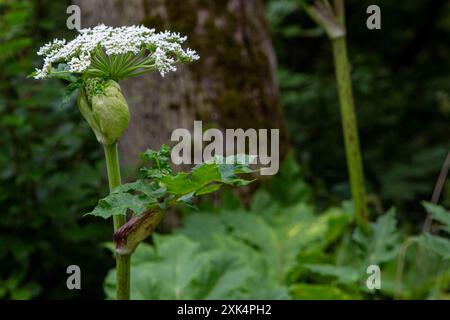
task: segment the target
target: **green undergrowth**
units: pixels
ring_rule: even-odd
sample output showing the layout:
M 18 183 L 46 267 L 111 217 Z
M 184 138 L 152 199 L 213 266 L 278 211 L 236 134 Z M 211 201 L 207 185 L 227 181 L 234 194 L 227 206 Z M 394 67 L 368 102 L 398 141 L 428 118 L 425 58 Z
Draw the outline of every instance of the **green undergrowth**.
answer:
M 182 227 L 169 234 L 154 234 L 152 243 L 143 243 L 137 249 L 132 259 L 131 299 L 322 299 L 445 298 L 450 284 L 450 273 L 448 268 L 449 242 L 445 235 L 449 230 L 448 212 L 441 207 L 425 203 L 425 208 L 432 214 L 437 224 L 442 224 L 441 230 L 434 234 L 408 235 L 404 226 L 399 226 L 396 220 L 396 210 L 392 208 L 384 214 L 372 219 L 370 234 L 366 234 L 354 227 L 353 208 L 351 202 L 345 202 L 339 207 L 332 207 L 320 212 L 314 208 L 308 187 L 301 178 L 301 172 L 293 158 L 289 158 L 284 164 L 279 175 L 269 181 L 256 192 L 248 208 L 244 208 L 230 191 L 223 191 L 220 208 L 207 201 L 198 204 L 198 210 L 182 210 Z M 369 265 L 379 265 L 381 270 L 381 290 L 369 290 L 365 283 L 370 276 L 366 271 Z M 114 270 L 105 279 L 105 292 L 109 298 L 113 298 L 115 285 Z M 401 261 L 403 267 L 400 275 L 398 266 Z

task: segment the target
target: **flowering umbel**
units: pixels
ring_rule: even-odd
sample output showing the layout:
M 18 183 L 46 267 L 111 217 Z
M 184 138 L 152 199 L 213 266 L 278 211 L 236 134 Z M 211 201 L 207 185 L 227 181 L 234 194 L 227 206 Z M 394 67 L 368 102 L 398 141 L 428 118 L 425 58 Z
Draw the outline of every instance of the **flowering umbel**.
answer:
M 112 79 L 116 81 L 150 71 L 157 70 L 163 76 L 168 72 L 176 70 L 175 64 L 190 62 L 200 59 L 197 53 L 190 49 L 183 49 L 181 45 L 187 39 L 179 34 L 167 31 L 158 33 L 151 29 L 141 26 L 126 26 L 114 28 L 103 25 L 79 30 L 79 35 L 71 41 L 56 39 L 40 48 L 37 54 L 44 57 L 44 63 L 42 68 L 36 70 L 33 76 L 37 79 L 49 77 L 62 77 L 72 74 L 77 74 Z M 55 68 L 56 63 L 60 65 Z
M 37 54 L 44 57 L 43 67 L 34 71 L 33 78 L 40 79 L 51 77 L 61 78 L 72 82 L 70 89 L 79 89 L 79 95 L 77 101 L 80 111 L 94 132 L 99 142 L 106 146 L 111 145 L 119 139 L 128 126 L 130 117 L 127 103 L 121 92 L 118 81 L 130 77 L 157 70 L 162 76 L 171 71 L 176 71 L 176 64 L 191 62 L 200 58 L 196 52 L 190 49 L 183 49 L 182 45 L 186 38 L 177 33 L 167 31 L 156 33 L 154 29 L 150 29 L 143 26 L 126 26 L 114 28 L 102 25 L 93 28 L 81 29 L 78 36 L 70 41 L 56 39 L 40 48 Z

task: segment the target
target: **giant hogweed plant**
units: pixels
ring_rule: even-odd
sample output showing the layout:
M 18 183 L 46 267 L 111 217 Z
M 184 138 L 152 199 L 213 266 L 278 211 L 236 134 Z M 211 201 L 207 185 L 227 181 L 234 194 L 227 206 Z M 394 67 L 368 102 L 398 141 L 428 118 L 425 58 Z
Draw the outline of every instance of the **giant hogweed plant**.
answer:
M 106 160 L 110 194 L 105 198 L 100 200 L 96 208 L 88 214 L 113 219 L 115 249 L 117 269 L 117 299 L 130 299 L 130 257 L 140 242 L 150 235 L 161 220 L 166 209 L 178 203 L 189 203 L 193 197 L 213 192 L 219 189 L 222 184 L 243 185 L 251 182 L 240 178 L 236 175 L 252 171 L 246 164 L 252 160 L 245 156 L 236 156 L 231 159 L 215 158 L 193 168 L 191 173 L 182 172 L 174 174 L 169 164 L 170 149 L 165 145 L 158 151 L 149 150 L 143 154 L 143 159 L 151 163 L 151 166 L 142 170 L 142 177 L 133 183 L 121 184 L 121 180 L 117 146 L 121 136 L 128 127 L 130 116 L 128 105 L 118 82 L 123 79 L 140 75 L 147 72 L 158 71 L 163 77 L 167 72 L 176 71 L 177 64 L 188 63 L 199 59 L 198 53 L 190 49 L 183 49 L 182 44 L 187 38 L 168 31 L 158 33 L 143 26 L 111 27 L 100 25 L 93 28 L 81 29 L 77 37 L 71 41 L 57 39 L 41 47 L 37 54 L 44 57 L 44 64 L 31 75 L 36 79 L 57 78 L 68 80 L 67 97 L 77 93 L 77 105 L 82 115 L 93 131 L 99 143 L 103 146 Z

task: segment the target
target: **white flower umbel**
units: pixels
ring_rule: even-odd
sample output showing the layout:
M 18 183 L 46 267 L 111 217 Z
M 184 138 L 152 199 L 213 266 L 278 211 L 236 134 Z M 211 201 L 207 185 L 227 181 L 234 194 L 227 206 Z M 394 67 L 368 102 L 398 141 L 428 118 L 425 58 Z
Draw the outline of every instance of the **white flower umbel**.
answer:
M 93 28 L 81 29 L 78 36 L 73 40 L 69 42 L 57 39 L 41 47 L 37 54 L 44 57 L 43 67 L 36 70 L 33 76 L 37 79 L 52 77 L 64 77 L 73 74 L 82 74 L 91 77 L 99 77 L 116 80 L 116 81 L 151 71 L 158 70 L 163 77 L 165 73 L 176 70 L 176 64 L 190 62 L 199 59 L 198 53 L 190 49 L 184 50 L 181 45 L 187 39 L 179 34 L 167 31 L 156 33 L 154 29 L 150 29 L 143 26 L 127 26 L 114 28 L 103 25 L 99 25 Z

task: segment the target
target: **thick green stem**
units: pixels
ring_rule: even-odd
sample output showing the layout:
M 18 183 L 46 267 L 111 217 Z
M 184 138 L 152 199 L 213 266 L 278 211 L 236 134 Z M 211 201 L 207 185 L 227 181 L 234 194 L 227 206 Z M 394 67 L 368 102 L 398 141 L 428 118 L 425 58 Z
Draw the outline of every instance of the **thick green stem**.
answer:
M 130 261 L 131 255 L 126 255 L 116 254 L 117 272 L 116 276 L 117 280 L 117 285 L 116 294 L 118 300 L 130 300 Z
M 335 68 L 339 95 L 341 116 L 346 150 L 346 155 L 351 187 L 352 197 L 355 205 L 356 221 L 359 227 L 367 232 L 369 231 L 368 220 L 368 212 L 364 180 L 363 166 L 361 156 L 359 138 L 352 89 L 347 50 L 346 36 L 331 39 L 332 44 Z
M 104 146 L 104 149 L 107 167 L 108 178 L 110 191 L 117 187 L 121 185 L 121 181 L 120 168 L 119 164 L 117 143 L 108 146 Z M 126 221 L 125 216 L 119 215 L 114 215 L 113 217 L 114 229 L 115 233 Z
M 117 300 L 128 300 L 130 297 L 130 255 L 124 255 L 116 254 L 117 275 Z M 111 191 L 121 184 L 121 180 L 118 153 L 117 143 L 108 146 L 104 146 L 104 149 L 107 167 L 109 186 Z M 114 232 L 116 232 L 126 221 L 126 216 L 113 216 Z

